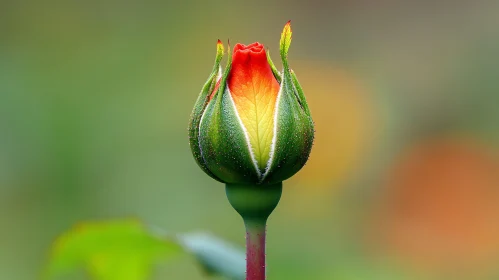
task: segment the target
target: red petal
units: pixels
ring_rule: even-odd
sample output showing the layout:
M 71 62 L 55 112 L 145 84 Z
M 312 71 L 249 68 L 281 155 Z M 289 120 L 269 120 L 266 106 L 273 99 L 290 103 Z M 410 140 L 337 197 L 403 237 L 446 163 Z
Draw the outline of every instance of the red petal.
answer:
M 257 42 L 247 46 L 240 44 L 236 44 L 233 55 L 231 69 L 227 80 L 228 86 L 240 117 L 249 135 L 250 140 L 256 159 L 262 169 L 264 167 L 269 156 L 270 150 L 270 144 L 273 136 L 274 116 L 275 105 L 280 86 L 273 74 L 267 59 L 266 53 L 263 45 Z

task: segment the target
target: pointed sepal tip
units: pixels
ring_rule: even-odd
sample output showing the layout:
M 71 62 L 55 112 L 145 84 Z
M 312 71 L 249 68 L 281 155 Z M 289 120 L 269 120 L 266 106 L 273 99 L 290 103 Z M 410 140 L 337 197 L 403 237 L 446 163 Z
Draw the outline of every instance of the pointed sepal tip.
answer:
M 224 54 L 224 47 L 222 41 L 219 39 L 218 38 L 217 45 L 217 59 L 221 59 L 221 58 Z
M 289 20 L 285 25 L 281 34 L 280 43 L 280 53 L 283 60 L 286 58 L 291 42 L 292 36 L 291 21 Z

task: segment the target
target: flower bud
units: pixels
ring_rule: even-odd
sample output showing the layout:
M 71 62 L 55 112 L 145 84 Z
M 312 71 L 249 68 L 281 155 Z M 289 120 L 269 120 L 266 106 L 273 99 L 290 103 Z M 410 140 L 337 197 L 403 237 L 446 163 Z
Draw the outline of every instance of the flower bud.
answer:
M 301 87 L 294 73 L 288 66 L 287 55 L 291 40 L 291 29 L 289 21 L 281 34 L 280 47 L 280 54 L 283 66 L 283 72 L 277 71 L 263 45 L 257 42 L 249 45 L 236 44 L 232 56 L 229 49 L 227 66 L 223 73 L 220 63 L 224 53 L 223 46 L 219 39 L 217 46 L 217 53 L 214 67 L 197 100 L 191 118 L 189 132 L 191 150 L 199 166 L 209 175 L 220 182 L 232 184 L 274 184 L 290 178 L 304 166 L 310 153 L 314 135 L 313 121 Z

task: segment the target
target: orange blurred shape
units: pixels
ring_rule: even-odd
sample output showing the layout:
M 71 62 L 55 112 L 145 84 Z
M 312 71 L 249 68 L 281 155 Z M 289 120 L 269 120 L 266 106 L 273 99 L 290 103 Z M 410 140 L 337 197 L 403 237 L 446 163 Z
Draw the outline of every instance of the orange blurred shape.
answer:
M 372 139 L 372 130 L 376 125 L 373 116 L 373 104 L 359 82 L 349 73 L 345 70 L 328 66 L 319 62 L 297 62 L 292 64 L 297 73 L 298 78 L 304 90 L 315 124 L 315 135 L 314 144 L 310 158 L 305 167 L 294 178 L 300 185 L 307 184 L 303 188 L 310 192 L 310 187 L 321 187 L 339 186 L 341 182 L 347 178 L 358 165 L 361 156 L 367 143 Z
M 497 155 L 491 149 L 473 141 L 448 138 L 421 143 L 403 154 L 389 173 L 386 188 L 381 194 L 378 207 L 374 214 L 374 231 L 369 231 L 370 240 L 380 247 L 381 252 L 393 254 L 398 258 L 408 261 L 413 265 L 434 269 L 476 269 L 499 260 L 499 163 Z

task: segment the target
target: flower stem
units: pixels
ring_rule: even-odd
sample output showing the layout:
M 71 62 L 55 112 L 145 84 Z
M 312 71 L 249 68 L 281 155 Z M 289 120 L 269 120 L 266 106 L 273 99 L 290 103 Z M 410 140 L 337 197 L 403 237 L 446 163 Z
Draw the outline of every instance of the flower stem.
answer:
M 265 270 L 266 264 L 265 260 L 266 230 L 266 224 L 265 220 L 261 221 L 245 221 L 246 231 L 246 258 L 247 262 L 246 267 L 246 280 L 265 280 Z
M 230 184 L 226 184 L 226 193 L 230 203 L 233 207 L 242 217 L 246 228 L 246 259 L 247 265 L 246 280 L 265 280 L 266 262 L 265 264 L 266 228 L 266 223 L 267 219 L 277 205 L 280 199 L 282 191 L 282 183 L 270 185 L 252 185 Z

